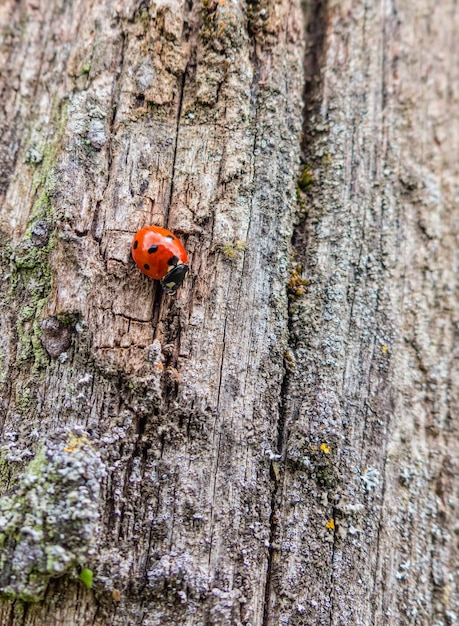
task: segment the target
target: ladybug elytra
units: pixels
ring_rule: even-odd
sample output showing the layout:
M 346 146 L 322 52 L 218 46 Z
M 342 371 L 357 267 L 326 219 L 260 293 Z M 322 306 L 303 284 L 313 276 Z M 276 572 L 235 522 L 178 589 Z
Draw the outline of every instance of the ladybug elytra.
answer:
M 138 231 L 133 238 L 132 247 L 132 255 L 135 262 L 141 271 L 149 277 L 160 281 L 164 291 L 170 294 L 174 294 L 182 283 L 188 270 L 188 258 L 184 247 L 174 234 L 166 229 L 156 226 L 146 226 Z

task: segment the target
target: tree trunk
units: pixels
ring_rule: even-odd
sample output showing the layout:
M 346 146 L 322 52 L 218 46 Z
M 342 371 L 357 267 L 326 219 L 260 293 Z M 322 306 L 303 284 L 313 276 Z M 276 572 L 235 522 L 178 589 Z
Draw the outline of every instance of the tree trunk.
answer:
M 459 621 L 456 522 L 458 517 L 457 438 L 459 304 L 457 294 L 459 119 L 458 6 L 454 1 L 383 3 L 281 0 L 181 2 L 177 0 L 98 2 L 87 0 L 6 0 L 0 8 L 1 196 L 2 205 L 0 338 L 2 421 L 0 547 L 0 623 L 11 626 L 94 624 L 98 626 L 217 625 L 450 625 Z M 165 226 L 178 235 L 189 253 L 191 273 L 173 297 L 139 271 L 129 255 L 133 233 L 146 224 Z

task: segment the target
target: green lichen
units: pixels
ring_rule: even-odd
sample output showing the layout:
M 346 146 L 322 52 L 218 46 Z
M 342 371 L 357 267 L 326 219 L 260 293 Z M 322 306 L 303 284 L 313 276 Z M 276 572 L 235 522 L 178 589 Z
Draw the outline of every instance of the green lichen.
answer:
M 238 240 L 234 240 L 236 241 L 228 242 L 222 245 L 221 249 L 224 255 L 227 259 L 232 260 L 238 257 L 246 248 L 247 244 L 245 242 Z
M 9 301 L 19 303 L 19 310 L 17 320 L 17 333 L 18 337 L 16 359 L 18 364 L 28 360 L 33 359 L 36 368 L 46 364 L 48 360 L 39 340 L 39 323 L 45 306 L 52 288 L 52 278 L 49 263 L 49 255 L 54 245 L 54 238 L 51 234 L 48 242 L 45 246 L 39 247 L 31 242 L 29 229 L 25 236 L 12 252 L 10 260 L 10 288 Z M 42 213 L 39 219 L 43 219 Z
M 33 359 L 35 370 L 48 364 L 48 358 L 41 344 L 39 323 L 52 288 L 52 276 L 49 259 L 55 244 L 55 212 L 52 203 L 52 196 L 56 181 L 54 171 L 56 160 L 56 143 L 40 147 L 42 159 L 33 176 L 33 190 L 37 197 L 31 212 L 28 227 L 22 239 L 14 246 L 8 243 L 2 256 L 8 257 L 9 267 L 9 302 L 18 304 L 16 361 L 18 365 Z M 62 110 L 56 110 L 57 119 L 58 137 L 62 134 L 66 117 L 66 107 L 62 106 Z M 33 235 L 37 224 L 46 225 L 48 232 L 42 240 Z
M 28 387 L 24 387 L 18 384 L 16 387 L 15 400 L 16 406 L 21 413 L 28 413 L 30 409 L 33 402 L 32 394 L 32 390 Z
M 69 312 L 61 313 L 56 316 L 59 322 L 63 325 L 68 328 L 73 329 L 78 322 L 79 322 L 81 317 L 79 312 L 73 312 Z
M 10 469 L 10 463 L 7 462 L 5 457 L 6 455 L 4 451 L 0 455 L 0 483 L 3 485 L 7 485 L 9 481 Z M 0 545 L 3 541 L 3 536 L 0 532 Z
M 80 70 L 79 75 L 80 76 L 87 74 L 89 74 L 91 69 L 91 62 L 89 59 L 87 62 L 83 64 Z
M 298 187 L 302 192 L 307 193 L 310 189 L 312 185 L 313 181 L 313 177 L 312 173 L 308 167 L 304 167 L 298 179 Z
M 14 241 L 6 232 L 0 232 L 0 271 L 2 275 L 0 302 L 5 323 L 3 331 L 14 350 L 6 351 L 6 340 L 2 343 L 0 361 L 0 385 L 14 381 L 12 392 L 17 402 L 10 405 L 10 412 L 17 410 L 20 414 L 29 416 L 36 405 L 36 370 L 49 365 L 49 357 L 41 343 L 40 324 L 53 287 L 50 256 L 55 246 L 57 217 L 54 202 L 57 181 L 56 170 L 61 138 L 65 128 L 66 116 L 66 104 L 56 103 L 53 109 L 53 124 L 56 131 L 51 141 L 35 130 L 30 140 L 31 151 L 26 159 L 32 175 L 32 186 L 29 197 L 34 198 L 25 232 L 19 241 Z M 5 354 L 10 354 L 6 362 Z
M 50 579 L 62 575 L 78 565 L 83 565 L 91 554 L 98 520 L 98 502 L 100 483 L 105 471 L 98 455 L 85 436 L 72 436 L 66 442 L 60 441 L 50 442 L 39 450 L 18 481 L 13 492 L 0 498 L 0 598 L 18 598 L 28 602 L 36 602 L 42 599 Z
M 309 167 L 305 166 L 302 170 L 297 180 L 296 187 L 297 215 L 298 220 L 300 221 L 305 219 L 309 210 L 308 199 L 307 195 L 311 188 L 314 181 L 312 173 Z
M 142 4 L 135 12 L 133 17 L 135 22 L 143 26 L 143 27 L 146 32 L 149 26 L 151 22 L 151 18 L 148 7 Z
M 271 468 L 274 478 L 277 484 L 280 480 L 281 476 L 281 471 L 279 462 L 276 460 L 272 460 L 271 464 Z
M 297 212 L 298 220 L 301 221 L 305 219 L 309 211 L 309 208 L 306 194 L 300 190 L 298 183 L 296 186 L 296 194 Z

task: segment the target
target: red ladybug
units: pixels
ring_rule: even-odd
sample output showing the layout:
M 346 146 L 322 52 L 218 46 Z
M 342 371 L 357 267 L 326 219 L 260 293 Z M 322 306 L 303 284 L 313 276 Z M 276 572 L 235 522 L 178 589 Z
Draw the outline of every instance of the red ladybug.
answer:
M 151 278 L 159 280 L 165 292 L 174 294 L 182 283 L 188 270 L 188 258 L 184 247 L 174 234 L 166 229 L 155 226 L 146 226 L 135 234 L 132 245 L 132 255 L 135 262 L 141 271 Z

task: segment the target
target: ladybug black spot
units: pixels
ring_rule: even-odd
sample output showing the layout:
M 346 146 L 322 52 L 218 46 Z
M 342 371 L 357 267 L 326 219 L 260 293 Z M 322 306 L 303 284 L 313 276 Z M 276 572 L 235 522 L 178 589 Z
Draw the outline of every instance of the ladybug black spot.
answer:
M 158 245 L 153 245 L 148 249 L 148 253 L 151 254 L 157 251 L 158 249 Z
M 174 241 L 174 237 L 172 235 L 168 235 L 167 234 L 166 239 L 168 239 L 172 241 Z
M 138 240 L 135 240 L 134 244 L 133 245 L 133 249 L 137 249 L 138 245 Z
M 171 266 L 177 266 L 179 260 L 177 256 L 174 255 L 174 256 L 170 258 L 168 265 Z
M 145 270 L 149 270 L 150 268 L 151 267 L 147 264 L 144 264 L 144 268 Z

